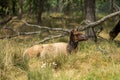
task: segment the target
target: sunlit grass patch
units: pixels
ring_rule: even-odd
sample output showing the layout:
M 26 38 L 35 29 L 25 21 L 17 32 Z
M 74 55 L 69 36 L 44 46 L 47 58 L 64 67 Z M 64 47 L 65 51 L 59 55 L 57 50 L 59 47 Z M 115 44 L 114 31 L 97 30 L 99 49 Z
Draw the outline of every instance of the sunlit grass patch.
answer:
M 14 72 L 19 74 L 11 74 L 13 75 L 17 75 L 17 79 L 21 77 L 18 76 L 23 76 L 20 78 L 25 78 L 26 80 L 26 76 L 29 80 L 36 79 L 41 79 L 46 80 L 47 77 L 49 80 L 71 80 L 99 80 L 104 79 L 102 80 L 111 79 L 109 80 L 119 79 L 119 57 L 120 57 L 119 52 L 120 51 L 118 45 L 115 45 L 118 43 L 112 42 L 106 42 L 108 41 L 99 42 L 96 44 L 92 42 L 83 42 L 79 44 L 79 46 L 78 53 L 72 53 L 71 55 L 67 56 L 59 56 L 55 58 L 44 59 L 38 58 L 30 59 L 29 63 L 28 61 L 29 68 L 25 67 L 25 66 L 27 63 L 23 61 L 22 57 L 22 53 L 23 53 L 26 46 L 25 44 L 23 47 L 23 44 L 19 44 L 16 42 L 11 41 L 9 44 L 7 40 L 0 43 L 1 45 L 5 44 L 5 45 L 0 47 L 1 50 L 1 62 L 5 63 L 2 60 L 4 60 L 5 56 L 6 53 L 10 53 L 11 57 L 9 56 L 8 56 L 10 60 L 9 61 L 7 65 L 10 66 L 10 69 L 7 69 L 6 77 L 4 74 L 4 79 L 10 77 L 8 76 L 12 76 L 8 79 L 15 78 L 15 77 L 10 75 L 11 72 L 13 73 Z M 24 76 L 20 75 L 20 73 L 26 74 Z M 4 64 L 0 63 L 1 67 L 3 65 L 4 67 Z M 26 72 L 26 68 L 28 69 Z M 20 71 L 20 72 L 17 71 L 21 70 Z M 9 71 L 10 73 L 8 73 Z M 15 44 L 16 43 L 18 44 Z
M 1 40 L 0 44 L 3 46 L 0 46 L 0 56 L 1 54 L 0 59 L 0 64 L 1 62 L 0 67 L 0 77 L 1 75 L 0 79 L 3 80 L 10 80 L 15 79 L 18 74 L 23 73 L 24 75 L 24 71 L 22 71 L 22 69 L 25 70 L 24 69 L 20 67 L 24 67 L 25 68 L 23 64 L 24 62 L 25 61 L 21 62 L 23 60 L 21 59 L 21 60 L 18 58 L 22 58 L 19 54 L 22 53 L 22 49 L 20 47 L 22 46 L 20 46 L 11 40 L 9 40 L 5 39 L 7 40 Z M 20 56 L 16 58 L 14 56 L 16 54 Z M 23 66 L 21 66 L 15 63 L 18 63 L 22 65 Z M 18 59 L 20 60 L 16 60 L 17 59 Z M 27 66 L 27 63 L 26 64 Z
M 84 77 L 80 79 L 83 80 L 119 80 L 120 79 L 119 75 L 120 77 L 120 71 L 119 73 L 120 70 L 118 70 L 120 66 L 118 65 L 114 66 L 116 65 L 110 65 L 106 67 L 97 68 L 92 71 L 87 75 Z
M 47 67 L 43 69 L 39 68 L 40 69 L 34 69 L 33 71 L 29 71 L 27 77 L 28 75 L 28 80 L 52 80 L 53 76 L 52 70 L 48 67 Z

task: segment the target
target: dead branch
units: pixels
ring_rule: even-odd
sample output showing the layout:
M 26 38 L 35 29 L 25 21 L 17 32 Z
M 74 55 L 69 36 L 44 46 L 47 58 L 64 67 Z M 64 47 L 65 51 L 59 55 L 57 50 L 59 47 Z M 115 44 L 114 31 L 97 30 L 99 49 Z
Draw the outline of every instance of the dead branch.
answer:
M 43 43 L 52 39 L 63 37 L 68 34 L 63 33 L 65 34 L 61 34 L 53 36 L 47 37 L 40 41 L 41 42 L 37 42 L 34 44 L 38 44 Z
M 3 39 L 8 38 L 8 39 L 19 36 L 24 35 L 29 35 L 40 34 L 44 32 L 42 31 L 36 31 L 34 32 L 18 32 L 18 33 L 13 35 L 1 36 L 0 39 Z
M 70 29 L 58 28 L 52 28 L 44 26 L 36 25 L 27 23 L 26 21 L 20 20 L 12 20 L 15 21 L 20 21 L 24 23 L 25 25 L 33 27 L 36 27 L 40 29 L 45 29 L 55 31 L 61 31 L 69 33 L 71 30 Z
M 120 15 L 120 11 L 118 11 L 113 13 L 112 13 L 106 16 L 95 22 L 91 22 L 91 23 L 84 25 L 80 25 L 82 26 L 78 27 L 78 30 L 82 31 L 87 29 L 91 27 L 95 27 L 105 21 L 108 20 L 108 19 L 118 15 Z
M 120 7 L 115 3 L 113 3 L 113 7 L 118 11 L 120 10 Z
M 0 37 L 0 39 L 5 39 L 5 38 L 9 39 L 17 36 L 19 35 L 10 35 L 8 36 L 4 36 Z
M 27 22 L 19 20 L 11 20 L 14 21 L 20 21 L 24 23 L 25 25 L 33 27 L 38 27 L 36 28 L 42 29 L 56 31 L 61 31 L 66 33 L 62 33 L 62 34 L 49 37 L 48 37 L 44 39 L 39 42 L 36 43 L 39 44 L 50 40 L 56 38 L 62 37 L 69 33 L 70 33 L 71 30 L 70 29 L 58 28 L 51 28 L 49 27 L 36 25 L 27 23 Z M 105 21 L 108 20 L 108 19 L 118 15 L 120 15 L 120 11 L 116 12 L 115 12 L 106 16 L 95 22 L 91 22 L 85 25 L 80 25 L 82 26 L 78 27 L 78 30 L 82 31 L 90 27 L 95 27 Z M 0 37 L 0 39 L 6 38 L 10 38 L 15 37 L 21 35 L 27 35 L 36 34 L 40 34 L 41 32 L 42 31 L 37 31 L 35 32 L 18 32 L 18 34 L 12 35 L 5 37 L 7 36 Z
M 27 35 L 40 34 L 44 32 L 45 31 L 37 31 L 33 32 L 21 32 L 17 34 L 19 35 Z
M 3 27 L 2 29 L 10 30 L 12 32 L 17 32 L 13 29 L 8 27 Z
M 0 25 L 4 25 L 5 24 L 11 20 L 12 20 L 12 17 L 10 16 L 6 18 L 1 21 L 0 20 Z

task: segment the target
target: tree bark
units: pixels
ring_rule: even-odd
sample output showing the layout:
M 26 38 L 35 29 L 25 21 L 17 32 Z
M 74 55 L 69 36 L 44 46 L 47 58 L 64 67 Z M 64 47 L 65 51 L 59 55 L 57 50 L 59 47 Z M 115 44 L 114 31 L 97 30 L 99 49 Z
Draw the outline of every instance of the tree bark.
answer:
M 17 1 L 16 0 L 12 0 L 12 15 L 16 15 L 16 7 Z
M 96 20 L 95 11 L 95 0 L 85 0 L 85 16 L 87 21 L 94 22 Z M 86 32 L 87 35 L 91 40 L 96 42 L 97 40 L 97 38 L 95 33 L 94 28 L 91 27 L 87 29 Z
M 10 1 L 8 0 L 1 0 L 0 3 L 0 17 L 3 18 L 9 15 L 10 5 Z
M 113 13 L 114 12 L 113 1 L 115 0 L 110 0 L 110 12 Z
M 44 4 L 44 0 L 39 0 L 39 4 L 38 13 L 38 18 L 37 21 L 39 25 L 42 21 L 42 16 Z
M 18 19 L 22 19 L 23 10 L 22 9 L 23 4 L 23 0 L 19 0 L 19 8 L 18 15 Z
M 1 21 L 0 19 L 0 26 L 8 23 L 11 19 L 12 21 L 12 17 L 10 16 L 6 17 Z M 0 28 L 1 28 L 2 27 L 0 27 Z
M 80 10 L 82 14 L 83 16 L 84 14 L 84 1 L 82 0 L 80 2 Z
M 71 6 L 71 1 L 69 0 L 65 3 L 67 3 L 65 9 L 64 7 L 64 11 L 65 15 L 69 15 Z

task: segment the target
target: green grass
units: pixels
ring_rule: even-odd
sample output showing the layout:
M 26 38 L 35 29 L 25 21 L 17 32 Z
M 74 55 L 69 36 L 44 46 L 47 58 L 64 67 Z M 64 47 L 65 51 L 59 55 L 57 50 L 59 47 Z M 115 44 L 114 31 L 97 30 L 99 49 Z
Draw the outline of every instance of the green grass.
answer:
M 15 79 L 20 80 L 22 79 L 27 80 L 119 80 L 120 72 L 120 52 L 119 47 L 120 49 L 118 42 L 116 43 L 117 42 L 100 41 L 96 44 L 92 42 L 89 41 L 85 42 L 81 42 L 79 45 L 79 49 L 78 53 L 67 56 L 59 56 L 55 58 L 43 59 L 35 58 L 31 59 L 28 61 L 23 59 L 22 55 L 25 49 L 28 44 L 26 42 L 22 43 L 20 43 L 14 40 L 9 40 L 5 39 L 0 41 L 0 50 L 0 72 L 1 80 L 11 80 Z
M 70 56 L 63 56 L 61 55 L 54 58 L 45 59 L 35 58 L 28 60 L 24 58 L 23 57 L 23 53 L 25 50 L 27 48 L 33 44 L 37 41 L 39 41 L 49 34 L 45 33 L 40 35 L 41 36 L 39 39 L 38 35 L 33 36 L 25 37 L 24 36 L 10 39 L 6 39 L 0 40 L 0 80 L 120 80 L 120 36 L 119 34 L 115 40 L 116 41 L 106 41 L 109 39 L 109 35 L 108 34 L 110 30 L 110 27 L 114 24 L 108 24 L 109 21 L 102 24 L 106 27 L 105 28 L 100 34 L 105 40 L 99 38 L 97 43 L 92 42 L 88 40 L 88 41 L 79 43 L 78 53 L 69 55 Z M 63 26 L 62 27 L 72 24 L 63 24 L 62 21 L 58 20 L 54 20 L 49 19 L 46 24 L 45 26 L 59 27 Z M 47 43 L 60 42 L 58 41 L 66 42 L 68 41 L 68 37 L 61 37 L 63 38 L 56 39 L 46 42 Z M 81 21 L 80 18 L 77 19 L 78 23 L 74 23 L 76 24 L 80 24 Z M 47 21 L 44 18 L 43 23 Z M 99 17 L 102 17 L 104 15 L 99 15 Z M 71 23 L 71 20 L 69 20 L 68 23 Z M 72 20 L 73 23 L 76 21 Z M 74 17 L 74 16 L 75 15 L 71 16 Z M 72 27 L 67 27 L 70 28 Z

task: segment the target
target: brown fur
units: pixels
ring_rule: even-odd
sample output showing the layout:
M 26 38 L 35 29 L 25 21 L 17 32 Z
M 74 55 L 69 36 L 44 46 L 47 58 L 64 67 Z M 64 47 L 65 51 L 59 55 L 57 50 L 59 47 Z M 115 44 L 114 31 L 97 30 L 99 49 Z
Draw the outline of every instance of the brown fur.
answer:
M 44 44 L 39 45 L 35 45 L 25 50 L 27 51 L 24 52 L 24 56 L 27 55 L 25 56 L 34 57 L 38 57 L 36 56 L 45 57 L 50 56 L 55 57 L 61 54 L 66 55 L 67 55 L 72 52 L 77 52 L 78 44 L 79 41 L 84 41 L 88 39 L 86 36 L 81 34 L 80 32 L 76 31 L 71 31 L 70 38 L 70 39 L 69 43 L 60 42 L 58 43 Z
M 27 49 L 26 50 L 24 53 L 24 55 L 26 55 L 30 57 L 36 57 L 40 56 L 41 57 L 45 57 L 50 56 L 55 57 L 59 54 L 57 53 L 67 55 L 67 48 L 66 48 L 68 44 L 66 43 L 61 42 L 59 43 L 55 43 L 47 44 L 39 45 L 35 45 Z

